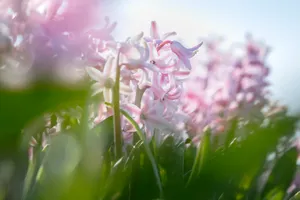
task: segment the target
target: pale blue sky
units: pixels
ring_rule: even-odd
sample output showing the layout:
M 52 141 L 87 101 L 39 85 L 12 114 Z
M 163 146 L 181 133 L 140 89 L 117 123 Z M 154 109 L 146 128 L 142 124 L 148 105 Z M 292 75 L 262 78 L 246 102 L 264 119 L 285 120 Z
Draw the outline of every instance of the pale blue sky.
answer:
M 272 67 L 270 79 L 273 85 L 272 90 L 274 95 L 274 99 L 278 99 L 294 108 L 300 108 L 300 71 L 300 55 L 299 51 L 300 41 L 300 0 L 287 0 L 283 1 L 275 0 L 208 0 L 210 1 L 194 0 L 125 0 L 123 0 L 112 18 L 119 22 L 117 32 L 120 33 L 119 37 L 124 38 L 129 35 L 134 35 L 144 30 L 148 35 L 149 25 L 151 20 L 156 20 L 163 31 L 175 31 L 191 45 L 197 41 L 198 36 L 205 36 L 211 33 L 221 34 L 234 41 L 243 41 L 245 33 L 249 31 L 257 38 L 265 41 L 274 48 L 269 58 L 269 63 Z

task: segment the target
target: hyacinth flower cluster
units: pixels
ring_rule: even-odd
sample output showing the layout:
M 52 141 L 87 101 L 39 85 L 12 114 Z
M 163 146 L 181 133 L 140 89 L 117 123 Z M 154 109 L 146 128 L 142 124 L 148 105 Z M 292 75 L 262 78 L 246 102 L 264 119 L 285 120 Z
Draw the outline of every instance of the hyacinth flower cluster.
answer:
M 184 112 L 188 113 L 189 119 L 187 123 L 188 129 L 191 133 L 201 133 L 205 127 L 209 126 L 215 134 L 221 133 L 225 131 L 229 128 L 229 120 L 238 118 L 248 120 L 263 119 L 263 109 L 269 104 L 268 99 L 269 94 L 267 77 L 269 73 L 269 67 L 266 63 L 266 59 L 269 52 L 269 48 L 263 44 L 253 40 L 252 36 L 248 35 L 245 44 L 234 44 L 228 49 L 221 49 L 221 41 L 217 38 L 212 40 L 208 39 L 204 43 L 204 51 L 201 56 L 205 59 L 198 59 L 195 64 L 195 68 L 201 68 L 203 72 L 195 72 L 195 75 L 188 80 L 182 103 Z
M 151 22 L 149 33 L 142 32 L 123 41 L 114 40 L 113 34 L 116 24 L 107 18 L 103 19 L 99 12 L 102 3 L 91 0 L 86 1 L 72 0 L 8 0 L 0 2 L 0 10 L 5 10 L 0 16 L 0 90 L 4 84 L 20 89 L 33 81 L 33 86 L 46 83 L 56 86 L 56 81 L 88 81 L 90 88 L 84 88 L 84 93 L 91 91 L 88 98 L 83 95 L 83 103 L 75 108 L 71 105 L 58 111 L 44 108 L 38 114 L 43 121 L 43 130 L 36 136 L 30 135 L 29 159 L 31 163 L 38 158 L 36 152 L 43 151 L 50 153 L 57 147 L 52 137 L 58 133 L 62 152 L 69 145 L 68 138 L 76 138 L 69 155 L 78 153 L 73 164 L 74 168 L 78 165 L 81 149 L 85 154 L 83 158 L 92 161 L 88 165 L 100 167 L 106 170 L 105 164 L 100 164 L 106 155 L 100 156 L 103 150 L 110 155 L 107 159 L 112 168 L 120 166 L 123 173 L 127 168 L 122 166 L 123 161 L 137 160 L 138 167 L 145 169 L 144 162 L 138 161 L 148 155 L 161 197 L 170 182 L 172 186 L 171 193 L 177 195 L 175 191 L 188 188 L 198 176 L 202 186 L 196 185 L 196 189 L 188 190 L 185 194 L 206 190 L 205 185 L 210 183 L 199 175 L 204 163 L 213 170 L 208 179 L 213 180 L 213 174 L 224 179 L 224 192 L 228 191 L 228 185 L 243 168 L 252 174 L 253 166 L 250 162 L 270 153 L 269 147 L 273 148 L 275 152 L 279 146 L 274 140 L 292 131 L 293 122 L 280 123 L 281 115 L 277 118 L 273 115 L 286 112 L 286 108 L 278 105 L 270 105 L 267 77 L 269 73 L 267 58 L 270 49 L 266 45 L 255 40 L 249 34 L 243 44 L 234 44 L 222 50 L 222 41 L 218 39 L 203 38 L 198 44 L 188 46 L 178 40 L 176 32 L 160 33 L 156 21 Z M 9 118 L 3 122 L 15 121 L 15 114 L 7 115 L 13 110 L 20 113 L 32 111 L 39 102 L 38 95 L 30 95 L 29 101 L 19 103 L 18 97 L 14 96 L 15 104 L 0 104 L 9 106 L 0 115 Z M 19 132 L 25 123 L 16 128 L 6 129 L 2 127 L 1 131 L 10 133 L 15 130 Z M 231 127 L 237 120 L 238 126 L 232 131 L 235 135 L 227 140 Z M 290 188 L 290 192 L 299 187 L 298 175 Z M 194 143 L 189 140 L 178 140 L 181 146 L 176 144 L 176 137 L 191 138 Z M 106 138 L 109 149 L 102 150 L 102 143 Z M 219 188 L 220 181 L 210 182 L 211 187 Z M 182 159 L 183 152 L 186 166 L 181 166 L 177 161 Z M 245 140 L 238 138 L 240 133 L 245 133 Z M 233 168 L 231 176 L 222 176 L 231 172 L 226 168 Z M 145 178 L 147 184 L 146 191 L 154 192 L 148 188 L 149 179 Z M 178 176 L 174 176 L 173 169 L 178 168 Z M 134 133 L 140 137 L 139 141 L 135 141 Z M 23 166 L 16 162 L 17 171 Z M 61 157 L 54 155 L 53 163 Z M 176 181 L 180 184 L 177 189 L 173 185 Z M 65 133 L 73 133 L 77 137 L 69 136 Z M 174 149 L 174 154 L 168 150 L 170 146 Z M 84 140 L 89 141 L 96 140 L 86 145 Z M 297 150 L 292 149 L 291 153 L 296 155 Z M 182 178 L 174 181 L 170 177 Z M 170 156 L 177 162 L 168 160 Z M 293 170 L 280 170 L 285 173 Z M 265 134 L 260 133 L 261 126 Z M 189 174 L 187 183 L 184 179 Z M 27 117 L 24 121 L 31 123 Z M 22 110 L 23 103 L 27 108 Z M 256 143 L 258 148 L 252 149 Z M 168 161 L 171 168 L 166 167 Z M 217 149 L 209 154 L 214 147 Z M 186 188 L 181 184 L 186 182 Z M 47 78 L 54 79 L 48 82 Z M 105 134 L 112 138 L 107 139 Z
M 174 133 L 181 135 L 189 135 L 198 141 L 205 129 L 210 128 L 213 133 L 217 134 L 225 131 L 231 119 L 240 118 L 247 120 L 255 118 L 261 119 L 263 115 L 263 109 L 268 103 L 267 98 L 268 92 L 267 88 L 268 84 L 267 79 L 269 68 L 266 63 L 269 48 L 262 44 L 255 41 L 249 36 L 245 44 L 233 45 L 229 50 L 223 51 L 218 48 L 217 40 L 206 40 L 190 48 L 186 47 L 178 41 L 169 39 L 175 32 L 166 33 L 160 37 L 156 22 L 151 22 L 150 35 L 143 37 L 143 33 L 130 38 L 126 42 L 120 43 L 113 41 L 104 41 L 106 48 L 99 53 L 106 61 L 102 68 L 88 67 L 87 72 L 95 82 L 92 87 L 96 93 L 103 92 L 105 102 L 112 102 L 112 92 L 116 68 L 120 66 L 120 98 L 121 108 L 129 112 L 149 137 L 155 133 L 166 134 Z M 103 102 L 100 106 L 98 115 L 95 121 L 97 123 L 114 113 L 111 108 L 107 108 Z M 126 120 L 122 120 L 122 130 L 127 139 L 131 138 L 131 133 L 136 131 Z M 114 63 L 116 59 L 118 50 L 120 54 L 120 60 L 118 64 Z M 202 48 L 203 52 L 196 54 Z M 202 68 L 202 73 L 196 70 Z
M 90 41 L 95 38 L 112 39 L 111 33 L 117 23 L 111 23 L 107 17 L 104 22 L 101 12 L 103 1 L 59 0 L 51 1 L 45 0 L 5 0 L 0 3 L 1 14 L 0 17 L 0 31 L 2 60 L 1 61 L 3 79 L 11 86 L 24 87 L 33 79 L 39 78 L 51 78 L 60 81 L 78 81 L 82 75 L 84 65 L 89 64 L 86 62 L 97 63 L 102 62 L 101 57 L 97 57 L 96 53 L 99 46 L 99 41 Z M 18 76 L 18 83 L 12 81 L 7 78 L 12 72 L 14 76 Z M 46 74 L 49 76 L 42 76 Z
M 113 108 L 108 107 L 106 103 L 113 103 L 113 91 L 118 81 L 120 95 L 119 99 L 120 107 L 131 115 L 149 137 L 156 133 L 165 134 L 174 133 L 178 135 L 189 135 L 197 140 L 202 134 L 205 128 L 209 127 L 213 133 L 221 133 L 228 128 L 228 120 L 236 117 L 241 118 L 258 117 L 267 103 L 267 89 L 268 83 L 266 79 L 270 70 L 266 64 L 269 48 L 248 37 L 246 43 L 234 45 L 228 50 L 220 50 L 218 40 L 205 39 L 193 47 L 187 47 L 180 42 L 172 39 L 176 32 L 170 32 L 163 34 L 159 32 L 156 22 L 152 21 L 149 34 L 141 33 L 122 42 L 116 41 L 111 35 L 117 23 L 110 23 L 109 19 L 105 18 L 106 24 L 101 28 L 97 28 L 98 17 L 96 12 L 92 12 L 97 5 L 90 2 L 72 1 L 24 1 L 20 8 L 16 2 L 10 1 L 10 5 L 4 5 L 11 8 L 2 16 L 3 20 L 1 33 L 4 39 L 1 43 L 3 49 L 13 46 L 13 51 L 6 57 L 3 72 L 15 69 L 37 73 L 41 71 L 55 71 L 67 70 L 68 74 L 75 68 L 82 78 L 87 73 L 93 82 L 92 87 L 93 95 L 103 94 L 103 99 L 98 108 L 94 123 L 96 124 L 114 114 Z M 135 130 L 131 124 L 121 117 L 121 129 L 125 139 L 130 141 Z M 91 11 L 84 21 L 76 21 L 84 14 L 80 8 L 85 7 Z M 120 74 L 118 80 L 115 79 L 118 70 Z M 197 69 L 202 69 L 203 73 L 199 73 Z
M 112 92 L 115 81 L 116 68 L 120 67 L 120 98 L 121 108 L 129 112 L 134 118 L 137 123 L 144 129 L 148 136 L 153 135 L 154 131 L 158 131 L 162 133 L 176 133 L 184 131 L 187 117 L 181 110 L 181 100 L 183 93 L 184 82 L 188 79 L 191 69 L 190 58 L 194 56 L 203 43 L 201 43 L 191 48 L 187 48 L 177 41 L 166 40 L 171 36 L 176 34 L 175 32 L 167 33 L 161 37 L 158 31 L 156 22 L 151 22 L 150 36 L 144 38 L 142 33 L 129 39 L 125 42 L 105 41 L 105 48 L 99 53 L 106 61 L 102 69 L 98 69 L 92 66 L 86 68 L 89 75 L 95 82 L 92 86 L 94 93 L 103 92 L 104 102 L 112 103 Z M 103 102 L 100 106 L 98 116 L 95 121 L 98 122 L 113 114 L 112 110 L 106 107 Z M 125 135 L 129 135 L 136 130 L 123 119 L 122 130 Z M 119 63 L 115 63 L 118 51 L 120 54 Z

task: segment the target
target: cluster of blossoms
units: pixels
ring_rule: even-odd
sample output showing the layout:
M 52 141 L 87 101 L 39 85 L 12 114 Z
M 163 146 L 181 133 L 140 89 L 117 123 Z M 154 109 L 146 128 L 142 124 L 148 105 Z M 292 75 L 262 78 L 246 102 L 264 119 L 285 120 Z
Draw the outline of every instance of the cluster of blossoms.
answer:
M 159 33 L 156 22 L 151 22 L 150 35 L 141 33 L 122 42 L 116 41 L 111 34 L 117 23 L 110 23 L 109 19 L 105 18 L 105 27 L 98 28 L 99 17 L 97 13 L 100 5 L 93 1 L 66 0 L 44 1 L 22 1 L 4 1 L 3 5 L 8 8 L 6 13 L 1 16 L 3 21 L 0 32 L 0 51 L 13 47 L 1 68 L 2 72 L 15 68 L 18 72 L 22 69 L 36 73 L 42 71 L 66 69 L 69 75 L 73 65 L 85 74 L 87 73 L 94 82 L 92 86 L 93 96 L 102 93 L 104 101 L 100 103 L 94 123 L 98 123 L 113 114 L 112 108 L 107 107 L 105 103 L 112 103 L 112 93 L 116 79 L 116 71 L 120 68 L 120 100 L 121 108 L 129 112 L 147 135 L 151 136 L 154 132 L 186 134 L 193 136 L 200 135 L 206 127 L 210 127 L 214 134 L 225 131 L 228 120 L 237 117 L 247 119 L 261 113 L 262 109 L 267 102 L 266 78 L 270 70 L 266 65 L 266 57 L 269 51 L 268 47 L 255 41 L 248 37 L 246 44 L 232 46 L 229 50 L 223 51 L 218 48 L 220 46 L 217 40 L 204 40 L 193 47 L 188 48 L 179 41 L 170 39 L 177 34 L 173 32 L 163 34 Z M 130 138 L 135 130 L 126 120 L 122 118 L 122 129 L 125 138 Z M 198 72 L 199 68 L 203 72 Z M 85 10 L 89 10 L 88 14 Z
M 179 41 L 169 39 L 175 32 L 166 33 L 161 37 L 158 31 L 156 22 L 151 22 L 150 35 L 143 37 L 143 33 L 130 38 L 126 42 L 104 41 L 105 48 L 98 53 L 106 60 L 103 68 L 88 67 L 87 71 L 91 78 L 97 82 L 93 86 L 95 92 L 103 92 L 105 102 L 111 102 L 116 68 L 120 67 L 121 73 L 120 88 L 121 98 L 120 102 L 123 109 L 131 113 L 148 135 L 153 135 L 154 131 L 162 133 L 175 133 L 188 134 L 195 138 L 200 137 L 207 126 L 216 134 L 225 131 L 228 127 L 228 121 L 234 118 L 252 119 L 262 117 L 262 111 L 268 102 L 267 98 L 268 92 L 266 78 L 270 72 L 265 60 L 270 49 L 248 36 L 245 44 L 232 46 L 229 50 L 221 51 L 217 40 L 206 40 L 191 48 L 186 48 Z M 101 121 L 108 116 L 114 114 L 105 105 L 101 104 L 96 122 Z M 123 133 L 128 136 L 135 131 L 124 119 L 123 124 Z M 120 51 L 120 62 L 115 64 L 117 51 Z M 204 42 L 204 51 L 195 56 Z
M 105 18 L 105 23 L 103 28 L 103 19 L 101 13 L 101 7 L 104 2 L 103 0 L 96 1 L 92 0 L 83 1 L 78 0 L 5 0 L 0 2 L 0 43 L 2 78 L 9 82 L 7 74 L 13 73 L 18 76 L 19 83 L 18 86 L 24 86 L 29 80 L 39 78 L 50 78 L 59 79 L 74 78 L 77 71 L 81 69 L 89 60 L 94 59 L 93 64 L 98 58 L 94 55 L 98 46 L 91 42 L 92 38 L 96 38 L 109 39 L 113 37 L 110 34 L 116 25 L 116 23 L 110 23 L 109 19 Z M 42 75 L 47 73 L 47 77 Z M 26 80 L 22 81 L 25 76 Z
M 91 66 L 86 69 L 91 78 L 97 82 L 92 85 L 95 93 L 103 92 L 104 102 L 112 103 L 112 90 L 115 83 L 116 68 L 120 67 L 120 93 L 121 97 L 120 102 L 122 108 L 130 113 L 141 127 L 143 127 L 147 135 L 152 135 L 155 130 L 164 133 L 184 132 L 185 128 L 185 123 L 188 117 L 182 112 L 181 99 L 184 92 L 184 83 L 189 77 L 191 70 L 190 58 L 194 56 L 203 43 L 201 43 L 191 48 L 187 48 L 177 41 L 167 39 L 177 33 L 171 32 L 160 36 L 156 22 L 151 22 L 150 36 L 144 37 L 143 32 L 137 35 L 129 38 L 124 42 L 118 42 L 111 40 L 107 41 L 103 41 L 103 48 L 98 51 L 99 54 L 103 59 L 105 63 L 103 67 L 98 68 Z M 100 121 L 112 114 L 112 110 L 109 110 L 103 102 L 100 106 L 99 113 L 96 122 Z M 124 134 L 130 136 L 135 130 L 123 119 L 123 130 Z M 120 53 L 119 64 L 116 58 L 118 53 Z
M 204 41 L 205 47 L 204 54 L 201 54 L 202 59 L 197 63 L 195 63 L 195 68 L 200 68 L 204 71 L 195 74 L 188 82 L 183 97 L 184 112 L 188 113 L 189 119 L 187 124 L 191 133 L 201 133 L 206 126 L 210 127 L 214 133 L 220 133 L 227 129 L 229 124 L 228 121 L 235 118 L 241 118 L 246 120 L 263 117 L 263 108 L 269 103 L 267 97 L 269 92 L 267 89 L 268 83 L 266 79 L 269 73 L 269 68 L 266 63 L 266 58 L 269 52 L 269 48 L 261 43 L 254 41 L 249 34 L 246 39 L 246 44 L 236 44 L 231 46 L 230 49 L 222 50 L 219 39 L 210 40 Z

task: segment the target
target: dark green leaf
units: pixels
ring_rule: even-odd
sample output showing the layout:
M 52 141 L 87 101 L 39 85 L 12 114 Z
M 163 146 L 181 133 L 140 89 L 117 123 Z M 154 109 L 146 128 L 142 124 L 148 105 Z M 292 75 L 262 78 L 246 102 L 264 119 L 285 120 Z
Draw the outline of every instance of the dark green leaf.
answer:
M 281 156 L 278 160 L 274 166 L 262 193 L 262 197 L 267 197 L 273 194 L 276 189 L 277 193 L 281 193 L 285 194 L 293 179 L 296 171 L 297 166 L 296 163 L 298 155 L 298 153 L 296 147 L 293 147 Z

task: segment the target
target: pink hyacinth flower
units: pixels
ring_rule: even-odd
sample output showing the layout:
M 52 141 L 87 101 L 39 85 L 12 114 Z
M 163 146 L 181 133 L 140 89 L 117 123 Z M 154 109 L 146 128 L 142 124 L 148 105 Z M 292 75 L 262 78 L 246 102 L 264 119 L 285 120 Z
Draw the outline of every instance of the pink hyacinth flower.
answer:
M 143 97 L 141 106 L 140 108 L 133 104 L 129 104 L 122 106 L 125 110 L 132 114 L 132 115 L 138 124 L 142 127 L 146 128 L 152 132 L 155 128 L 161 130 L 165 129 L 169 129 L 172 127 L 168 120 L 166 120 L 163 116 L 163 109 L 159 102 L 154 100 L 154 99 L 150 92 L 146 92 Z
M 187 48 L 185 47 L 180 43 L 176 41 L 173 41 L 167 40 L 163 42 L 157 47 L 157 51 L 158 51 L 164 47 L 165 45 L 170 44 L 170 47 L 173 53 L 175 53 L 179 59 L 180 60 L 182 61 L 187 69 L 191 70 L 192 67 L 189 59 L 193 57 L 197 52 L 198 49 L 202 46 L 203 42 L 202 42 L 195 46 L 191 48 Z
M 156 46 L 160 45 L 163 41 L 167 39 L 168 37 L 176 35 L 176 32 L 168 32 L 164 34 L 161 37 L 158 30 L 158 28 L 157 23 L 154 21 L 151 22 L 150 33 L 150 37 L 145 37 L 145 39 L 147 42 L 151 42 L 152 44 L 152 41 L 155 45 Z

